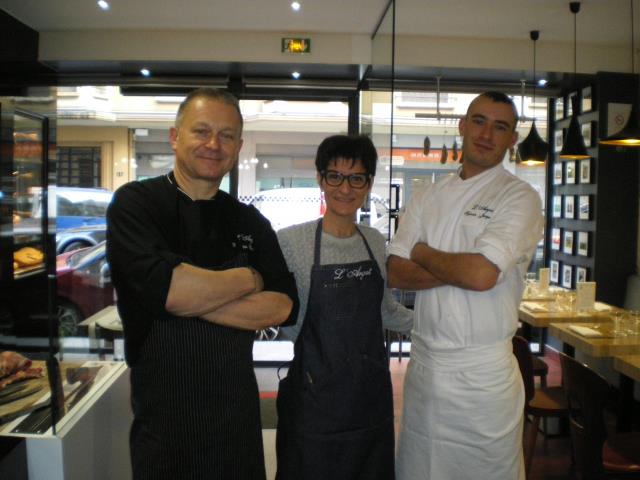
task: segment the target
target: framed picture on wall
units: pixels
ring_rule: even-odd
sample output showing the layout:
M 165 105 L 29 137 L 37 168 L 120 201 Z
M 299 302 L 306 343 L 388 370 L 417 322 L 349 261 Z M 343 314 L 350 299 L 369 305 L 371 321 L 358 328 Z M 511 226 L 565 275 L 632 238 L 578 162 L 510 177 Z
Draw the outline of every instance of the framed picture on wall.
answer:
M 574 232 L 572 231 L 565 231 L 564 233 L 563 246 L 563 250 L 562 250 L 564 253 L 572 255 L 573 254 L 574 242 Z
M 574 205 L 574 196 L 572 195 L 568 195 L 564 197 L 564 218 L 568 219 L 572 219 L 575 218 Z
M 591 85 L 582 89 L 581 107 L 582 113 L 592 111 L 593 98 Z
M 563 119 L 564 117 L 564 99 L 565 98 L 561 97 L 555 99 L 555 118 L 556 120 Z
M 578 206 L 579 216 L 578 214 L 579 219 L 584 220 L 589 220 L 591 217 L 591 203 L 589 195 L 580 195 L 578 201 L 579 205 Z
M 576 162 L 574 161 L 566 161 L 565 164 L 565 182 L 568 184 L 575 184 L 576 182 Z
M 561 232 L 560 228 L 552 228 L 551 237 L 551 249 L 554 250 L 559 251 L 560 249 L 561 237 Z
M 579 182 L 582 184 L 587 184 L 591 183 L 591 159 L 584 159 L 579 162 Z
M 563 287 L 571 289 L 572 287 L 572 279 L 573 267 L 570 265 L 563 265 L 562 274 L 562 285 Z
M 578 232 L 577 239 L 577 254 L 581 256 L 589 256 L 589 232 Z
M 553 184 L 556 185 L 562 185 L 563 181 L 563 174 L 562 163 L 559 163 L 559 162 L 554 164 L 553 172 L 554 172 Z
M 592 126 L 592 122 L 588 122 L 581 125 L 581 130 L 585 145 L 588 148 L 592 146 L 592 133 L 593 129 Z
M 561 218 L 562 216 L 562 197 L 559 195 L 555 195 L 553 196 L 552 205 L 552 217 L 555 218 Z
M 559 262 L 555 260 L 551 260 L 549 264 L 550 271 L 549 276 L 550 281 L 556 283 L 556 285 L 559 281 L 559 276 L 560 264 Z
M 555 137 L 555 148 L 558 153 L 562 150 L 563 142 L 563 130 L 561 129 L 554 132 Z
M 576 267 L 576 283 L 580 282 L 584 282 L 588 281 L 588 270 L 586 267 L 582 267 L 578 266 L 580 267 Z

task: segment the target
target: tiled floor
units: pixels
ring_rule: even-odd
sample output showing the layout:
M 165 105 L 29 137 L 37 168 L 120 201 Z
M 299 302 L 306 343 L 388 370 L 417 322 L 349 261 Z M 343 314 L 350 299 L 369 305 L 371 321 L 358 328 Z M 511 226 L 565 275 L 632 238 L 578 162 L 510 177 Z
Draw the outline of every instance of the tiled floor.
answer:
M 568 436 L 554 437 L 546 437 L 540 433 L 536 446 L 536 450 L 530 474 L 527 480 L 572 480 L 576 478 L 571 471 L 570 440 Z M 399 361 L 395 357 L 390 364 L 394 395 L 394 403 L 396 430 L 396 434 L 398 433 L 402 411 L 402 403 L 403 399 L 402 390 L 405 372 L 409 361 L 406 357 Z M 267 467 L 267 476 L 269 480 L 275 478 L 275 430 L 264 430 L 265 459 Z M 544 359 L 549 364 L 549 373 L 546 381 L 549 386 L 560 384 L 560 369 L 558 353 L 547 347 Z M 256 370 L 259 384 L 262 392 L 272 392 L 277 390 L 277 376 L 274 369 L 260 369 Z

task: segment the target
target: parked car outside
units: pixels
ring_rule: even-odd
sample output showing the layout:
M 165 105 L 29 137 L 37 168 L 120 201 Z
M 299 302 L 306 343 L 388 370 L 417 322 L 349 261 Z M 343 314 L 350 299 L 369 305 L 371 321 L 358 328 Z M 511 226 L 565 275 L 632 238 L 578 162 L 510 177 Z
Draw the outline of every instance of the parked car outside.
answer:
M 56 233 L 56 253 L 59 254 L 96 245 L 106 239 L 106 224 L 98 224 L 66 229 Z
M 56 226 L 58 231 L 88 225 L 106 224 L 106 210 L 112 199 L 114 193 L 109 190 L 102 188 L 68 187 L 53 186 L 48 189 L 50 198 L 55 196 L 56 202 L 50 206 L 49 216 L 56 217 Z M 17 207 L 25 218 L 41 219 L 42 215 L 42 193 L 40 188 L 31 188 L 28 196 L 17 199 Z
M 114 304 L 114 290 L 106 257 L 106 241 L 103 241 L 94 246 L 57 255 L 56 272 L 58 304 L 58 310 L 61 336 L 73 336 L 76 332 L 78 323 L 108 306 Z

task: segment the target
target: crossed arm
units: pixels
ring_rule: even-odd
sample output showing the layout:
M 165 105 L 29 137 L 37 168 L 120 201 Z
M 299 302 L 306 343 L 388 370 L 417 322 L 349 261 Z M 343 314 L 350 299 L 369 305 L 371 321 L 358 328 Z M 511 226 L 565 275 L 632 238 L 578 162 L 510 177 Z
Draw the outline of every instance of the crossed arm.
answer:
M 495 286 L 500 272 L 498 267 L 481 254 L 473 253 L 450 253 L 435 249 L 424 243 L 416 243 L 412 249 L 409 260 L 392 254 L 387 261 L 388 283 L 390 287 L 414 290 L 421 290 L 433 288 L 444 285 L 449 285 L 469 290 L 482 291 L 488 290 Z
M 202 318 L 210 322 L 230 327 L 248 330 L 256 330 L 280 324 L 287 319 L 293 306 L 292 300 L 284 293 L 263 290 L 263 281 L 261 275 L 256 270 L 246 267 L 236 268 L 220 271 L 214 271 L 183 263 L 173 269 L 169 290 L 165 306 L 168 312 L 178 316 Z

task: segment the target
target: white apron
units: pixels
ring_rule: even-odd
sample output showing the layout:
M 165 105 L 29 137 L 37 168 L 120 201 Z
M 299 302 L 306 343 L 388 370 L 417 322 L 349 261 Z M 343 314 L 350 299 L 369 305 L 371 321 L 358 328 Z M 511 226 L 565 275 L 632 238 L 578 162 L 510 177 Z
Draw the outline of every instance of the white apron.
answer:
M 510 340 L 487 346 L 435 350 L 427 348 L 417 337 L 412 346 L 411 359 L 404 383 L 404 407 L 396 467 L 398 480 L 456 480 L 473 479 L 502 480 L 525 480 L 522 450 L 524 386 Z

